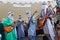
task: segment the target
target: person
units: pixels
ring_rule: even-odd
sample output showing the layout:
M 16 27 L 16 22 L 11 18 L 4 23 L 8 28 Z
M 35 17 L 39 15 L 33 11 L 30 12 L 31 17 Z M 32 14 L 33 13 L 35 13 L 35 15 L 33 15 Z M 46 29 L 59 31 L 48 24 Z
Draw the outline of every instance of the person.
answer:
M 14 29 L 14 26 L 15 26 L 14 21 L 12 20 L 13 19 L 12 16 L 14 15 L 11 12 L 8 12 L 9 15 L 8 15 L 8 17 L 5 18 L 2 20 L 2 23 L 3 23 L 4 27 L 8 27 L 11 28 L 11 31 L 10 32 L 5 31 L 5 38 L 6 38 L 6 40 L 17 40 L 16 35 L 15 35 L 15 29 Z M 12 18 L 12 19 L 11 19 Z
M 4 26 L 0 21 L 0 40 L 5 40 L 4 28 Z
M 24 30 L 24 22 L 21 18 L 21 15 L 19 15 L 18 18 L 17 22 L 18 20 L 18 27 L 17 32 L 18 30 L 17 35 L 18 33 L 18 39 L 20 40 L 24 40 L 25 35 Z
M 50 7 L 47 6 L 47 2 L 43 2 L 42 10 L 41 11 L 39 15 L 39 20 L 42 20 L 44 16 L 45 18 L 47 16 L 46 20 L 44 21 L 46 21 L 43 27 L 44 33 L 45 35 L 46 33 L 46 37 L 47 36 L 49 40 L 56 40 L 54 39 L 55 35 L 53 27 L 51 23 L 51 20 L 53 16 L 53 13 Z
M 32 18 L 31 17 L 31 11 L 27 11 L 27 18 L 28 16 L 27 22 L 29 25 L 28 32 L 28 40 L 35 40 L 36 34 L 36 20 L 34 16 Z M 31 20 L 29 19 L 31 18 Z M 30 22 L 31 23 L 29 23 L 29 22 Z

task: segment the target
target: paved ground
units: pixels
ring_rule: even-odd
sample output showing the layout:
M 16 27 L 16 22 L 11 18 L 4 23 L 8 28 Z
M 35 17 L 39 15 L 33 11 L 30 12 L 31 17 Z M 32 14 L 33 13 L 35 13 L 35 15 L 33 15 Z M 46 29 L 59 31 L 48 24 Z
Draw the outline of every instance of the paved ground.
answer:
M 36 40 L 43 40 L 43 37 L 41 36 L 36 36 Z M 25 37 L 24 40 L 28 40 L 28 37 Z M 45 38 L 44 40 L 46 40 Z M 0 38 L 0 40 L 1 40 L 1 39 Z
M 36 40 L 43 40 L 43 37 L 36 37 Z M 24 40 L 28 40 L 27 36 Z

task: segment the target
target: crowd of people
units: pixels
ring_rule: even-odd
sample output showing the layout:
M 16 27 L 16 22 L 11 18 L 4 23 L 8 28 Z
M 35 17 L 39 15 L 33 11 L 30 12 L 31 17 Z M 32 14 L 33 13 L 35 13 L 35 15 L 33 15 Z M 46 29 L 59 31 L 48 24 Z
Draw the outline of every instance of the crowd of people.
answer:
M 24 31 L 25 31 L 25 26 L 29 28 L 27 28 L 27 32 L 28 32 L 28 40 L 35 40 L 35 37 L 36 37 L 36 28 L 38 24 L 37 24 L 37 21 L 36 18 L 34 16 L 35 13 L 33 15 L 31 15 L 31 11 L 29 11 L 26 13 L 27 14 L 27 20 L 25 24 L 24 20 L 22 19 L 21 15 L 18 15 L 18 20 L 14 21 L 14 16 L 13 16 L 13 13 L 10 11 L 10 12 L 8 12 L 8 16 L 6 18 L 3 18 L 2 22 L 0 23 L 0 38 L 1 38 L 1 40 L 24 40 L 25 37 L 25 32 Z M 54 27 L 54 15 L 56 14 L 53 12 L 52 8 L 45 3 L 44 2 L 42 6 L 41 12 L 39 13 L 38 17 L 40 23 L 41 20 L 46 20 L 44 21 L 44 25 L 42 26 L 43 27 L 44 34 L 48 37 L 49 40 L 57 40 L 55 39 L 56 38 L 56 35 L 55 35 L 55 27 Z M 6 29 L 8 29 L 9 31 L 6 31 Z M 8 28 L 10 28 L 10 30 Z M 7 27 L 9 27 L 7 28 Z M 1 37 L 2 37 L 2 38 Z

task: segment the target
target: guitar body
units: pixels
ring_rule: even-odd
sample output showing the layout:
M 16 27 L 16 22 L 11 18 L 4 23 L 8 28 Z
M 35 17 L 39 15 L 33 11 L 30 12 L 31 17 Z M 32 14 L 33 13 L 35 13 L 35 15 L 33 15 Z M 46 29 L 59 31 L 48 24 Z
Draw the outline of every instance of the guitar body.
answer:
M 45 23 L 47 17 L 44 17 L 43 20 L 42 19 L 39 23 L 40 27 L 43 27 Z
M 12 27 L 5 26 L 4 29 L 5 32 L 11 32 L 12 31 Z

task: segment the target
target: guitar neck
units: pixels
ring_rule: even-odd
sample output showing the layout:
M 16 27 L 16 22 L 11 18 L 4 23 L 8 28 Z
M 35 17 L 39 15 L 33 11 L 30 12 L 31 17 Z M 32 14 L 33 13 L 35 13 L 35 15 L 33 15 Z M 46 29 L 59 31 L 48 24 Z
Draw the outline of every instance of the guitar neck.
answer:
M 31 20 L 33 16 L 38 12 L 36 10 L 31 17 L 30 20 Z

